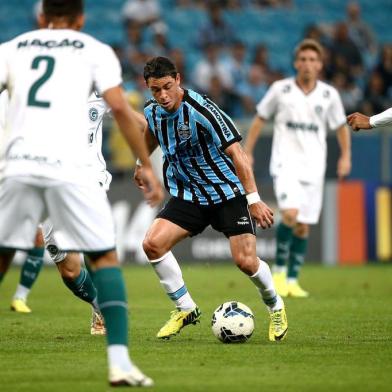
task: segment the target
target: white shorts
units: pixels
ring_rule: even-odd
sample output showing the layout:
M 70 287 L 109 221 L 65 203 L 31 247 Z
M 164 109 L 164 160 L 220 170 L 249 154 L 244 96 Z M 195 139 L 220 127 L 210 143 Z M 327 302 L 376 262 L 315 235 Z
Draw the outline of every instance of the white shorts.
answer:
M 97 184 L 80 185 L 67 183 L 49 179 L 41 178 L 37 182 L 37 178 L 11 177 L 0 181 L 0 247 L 28 250 L 34 247 L 34 239 L 38 224 L 48 217 L 53 225 L 53 237 L 59 249 L 63 251 L 90 252 L 108 251 L 115 248 L 114 224 L 109 203 L 105 192 L 102 187 Z
M 290 175 L 280 175 L 275 177 L 274 178 L 274 190 L 278 206 L 280 210 L 297 209 L 298 211 L 297 221 L 306 224 L 314 224 L 318 223 L 322 206 L 323 188 L 323 181 L 316 183 L 306 183 Z

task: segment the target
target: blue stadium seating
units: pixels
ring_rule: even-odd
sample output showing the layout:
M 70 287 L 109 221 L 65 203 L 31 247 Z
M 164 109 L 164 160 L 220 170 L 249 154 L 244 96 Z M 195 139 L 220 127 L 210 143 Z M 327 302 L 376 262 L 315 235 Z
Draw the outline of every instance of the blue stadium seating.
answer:
M 293 7 L 288 9 L 266 9 L 260 10 L 246 9 L 239 11 L 225 11 L 224 17 L 241 39 L 251 48 L 260 43 L 264 43 L 270 49 L 271 65 L 286 71 L 291 71 L 291 58 L 287 55 L 292 52 L 294 46 L 301 38 L 306 27 L 310 24 L 343 20 L 345 16 L 345 7 L 349 0 L 325 0 L 321 1 L 307 0 L 293 0 Z M 195 43 L 197 39 L 198 30 L 207 17 L 206 12 L 198 9 L 187 10 L 175 8 L 175 0 L 160 0 L 163 18 L 169 27 L 169 40 L 172 46 L 179 47 L 186 51 L 187 61 L 191 64 L 200 57 L 200 52 Z M 124 42 L 123 26 L 121 16 L 121 10 L 126 0 L 86 0 L 87 21 L 85 30 L 108 43 L 119 43 Z M 34 25 L 33 0 L 18 0 L 18 8 L 12 1 L 0 0 L 0 41 L 5 41 L 24 31 L 31 29 Z M 392 13 L 392 0 L 377 0 L 376 7 L 374 0 L 360 0 L 364 18 L 372 27 L 381 43 L 392 42 L 392 30 L 389 26 Z

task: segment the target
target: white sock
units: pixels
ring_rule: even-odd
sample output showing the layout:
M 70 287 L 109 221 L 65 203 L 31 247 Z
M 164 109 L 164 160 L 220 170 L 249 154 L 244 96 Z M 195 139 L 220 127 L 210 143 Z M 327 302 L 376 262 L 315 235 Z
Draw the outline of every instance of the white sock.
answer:
M 278 301 L 278 297 L 275 289 L 270 269 L 267 263 L 258 258 L 260 264 L 257 272 L 253 275 L 250 278 L 255 285 L 258 289 L 264 302 L 269 309 L 274 309 Z
M 159 278 L 161 284 L 170 298 L 175 304 L 178 309 L 183 310 L 193 310 L 196 306 L 188 291 L 184 282 L 179 264 L 171 251 L 169 251 L 159 259 L 153 260 L 149 260 Z
M 133 365 L 129 357 L 128 347 L 124 345 L 115 344 L 117 345 L 108 345 L 107 349 L 109 368 L 116 367 L 120 369 L 125 372 L 129 372 L 132 368 Z
M 280 310 L 284 307 L 284 303 L 282 298 L 278 295 L 277 294 L 277 299 L 275 304 L 271 306 L 266 305 L 269 311 L 270 312 L 274 312 L 278 310 Z
M 24 301 L 26 301 L 30 291 L 30 289 L 22 285 L 18 284 L 16 291 L 13 297 L 13 299 L 20 299 Z

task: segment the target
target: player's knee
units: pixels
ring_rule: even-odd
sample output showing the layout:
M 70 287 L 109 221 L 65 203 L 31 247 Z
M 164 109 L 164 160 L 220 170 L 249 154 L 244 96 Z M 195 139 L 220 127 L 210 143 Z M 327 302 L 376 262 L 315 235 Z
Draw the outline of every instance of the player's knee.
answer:
M 297 213 L 291 212 L 287 212 L 282 214 L 282 221 L 285 225 L 289 227 L 293 227 L 296 225 Z
M 79 276 L 80 274 L 80 265 L 79 268 L 72 266 L 73 267 L 64 264 L 62 263 L 58 263 L 57 266 L 61 275 L 62 278 L 68 280 L 73 280 Z
M 234 255 L 234 259 L 236 263 L 236 264 L 241 271 L 250 276 L 257 272 L 258 263 L 256 262 L 256 258 L 251 255 L 248 255 L 244 253 L 240 253 L 242 254 Z
M 309 236 L 309 225 L 300 223 L 297 223 L 294 230 L 294 234 L 298 237 L 304 238 Z
M 155 237 L 148 236 L 147 235 L 143 241 L 143 249 L 147 256 L 149 260 L 153 260 L 158 258 L 160 257 L 162 253 L 162 249 L 158 242 L 153 238 Z

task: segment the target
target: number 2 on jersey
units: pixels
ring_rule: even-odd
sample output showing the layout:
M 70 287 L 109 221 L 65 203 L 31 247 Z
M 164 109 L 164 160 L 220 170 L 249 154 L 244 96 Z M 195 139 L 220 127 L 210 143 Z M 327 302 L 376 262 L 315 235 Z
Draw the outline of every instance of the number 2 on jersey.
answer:
M 31 68 L 35 70 L 39 68 L 40 63 L 46 63 L 46 67 L 45 71 L 40 78 L 35 81 L 31 87 L 29 91 L 28 98 L 28 106 L 34 106 L 44 108 L 50 108 L 50 102 L 46 101 L 39 101 L 36 97 L 38 91 L 42 86 L 51 76 L 53 72 L 55 63 L 55 59 L 50 56 L 36 56 L 33 60 Z

